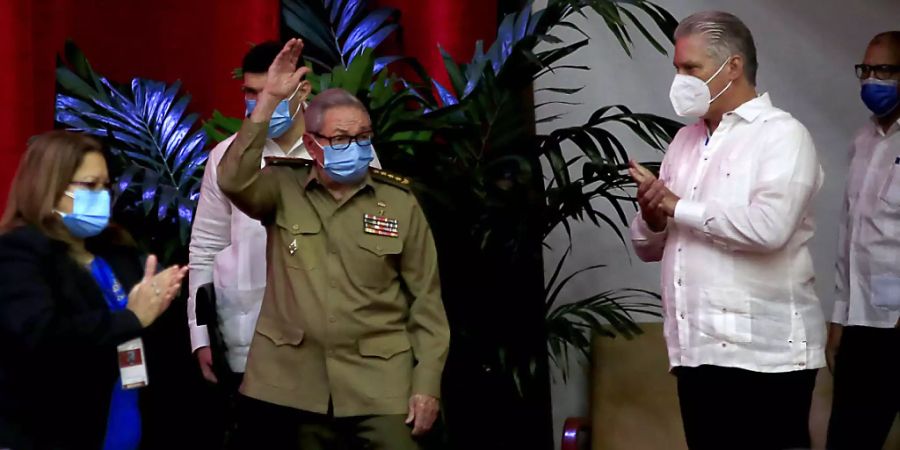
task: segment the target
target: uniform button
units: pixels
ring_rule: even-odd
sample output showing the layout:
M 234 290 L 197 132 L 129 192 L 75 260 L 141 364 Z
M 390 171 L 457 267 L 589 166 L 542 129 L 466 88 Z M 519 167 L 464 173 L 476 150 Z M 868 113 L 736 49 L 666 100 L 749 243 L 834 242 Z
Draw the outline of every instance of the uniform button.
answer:
M 685 317 L 684 313 L 682 313 L 678 316 L 682 319 L 686 318 Z
M 725 313 L 727 312 L 727 309 L 726 308 L 722 308 L 722 312 Z
M 383 248 L 379 245 L 376 245 L 375 249 L 378 251 L 381 251 L 382 249 Z
M 802 362 L 800 363 L 799 364 L 800 367 L 804 367 L 807 365 L 803 362 Z
M 727 344 L 726 343 L 722 343 L 721 345 L 723 348 L 727 347 Z
M 337 320 L 334 316 L 330 316 L 328 320 L 330 321 L 328 322 L 335 323 Z
M 791 344 L 793 343 L 793 340 L 790 340 L 788 341 L 790 345 Z
M 292 230 L 296 231 L 299 230 L 299 225 L 295 224 L 293 225 L 292 226 Z
M 682 252 L 683 250 L 683 248 L 678 248 L 678 252 Z
M 677 285 L 682 287 L 683 283 L 682 279 L 678 279 L 677 281 Z
M 337 281 L 332 279 L 330 283 L 331 287 L 336 288 L 338 285 Z

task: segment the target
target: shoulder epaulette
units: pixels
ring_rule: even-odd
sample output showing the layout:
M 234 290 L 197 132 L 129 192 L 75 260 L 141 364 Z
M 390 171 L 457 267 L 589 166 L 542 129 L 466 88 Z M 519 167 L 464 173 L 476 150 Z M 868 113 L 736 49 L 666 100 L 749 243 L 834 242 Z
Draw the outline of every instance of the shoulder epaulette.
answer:
M 313 165 L 314 161 L 310 159 L 300 158 L 278 157 L 265 157 L 266 166 L 275 166 L 298 167 L 305 167 Z
M 373 179 L 393 185 L 406 190 L 410 189 L 411 182 L 408 178 L 379 169 L 371 168 L 370 171 Z

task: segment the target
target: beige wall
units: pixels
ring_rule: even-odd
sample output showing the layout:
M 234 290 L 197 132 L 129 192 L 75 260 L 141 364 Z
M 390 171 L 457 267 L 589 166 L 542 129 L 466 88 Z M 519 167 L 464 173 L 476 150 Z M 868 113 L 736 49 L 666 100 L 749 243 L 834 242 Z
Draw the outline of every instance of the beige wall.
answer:
M 594 339 L 591 402 L 591 421 L 593 429 L 592 449 L 597 450 L 686 450 L 677 397 L 675 378 L 667 373 L 668 365 L 661 323 L 644 324 L 645 335 L 631 341 L 619 339 Z M 831 377 L 827 370 L 820 370 L 811 410 L 810 425 L 814 449 L 823 449 L 831 405 Z M 900 423 L 895 425 L 885 449 L 900 449 Z
M 807 126 L 814 138 L 826 176 L 825 184 L 815 203 L 818 229 L 811 248 L 818 277 L 817 288 L 826 314 L 830 314 L 832 301 L 833 269 L 837 237 L 837 220 L 847 169 L 847 152 L 854 130 L 866 121 L 868 114 L 859 98 L 853 67 L 861 58 L 868 40 L 878 31 L 900 28 L 900 0 L 654 0 L 679 19 L 699 10 L 716 9 L 733 12 L 742 18 L 754 33 L 759 51 L 759 91 L 770 93 L 775 104 L 793 114 Z M 541 133 L 584 123 L 593 111 L 603 105 L 624 104 L 636 110 L 676 118 L 669 103 L 668 92 L 674 74 L 670 55 L 660 55 L 631 27 L 636 43 L 632 59 L 625 55 L 597 15 L 588 12 L 588 19 L 578 18 L 573 20 L 590 35 L 592 43 L 562 63 L 590 65 L 590 72 L 559 71 L 539 80 L 535 87 L 585 87 L 576 100 L 583 105 L 572 107 L 542 107 L 537 117 L 569 112 L 562 120 L 537 126 Z M 658 290 L 659 266 L 638 261 L 629 248 L 624 248 L 610 229 L 599 229 L 588 223 L 573 227 L 574 249 L 566 270 L 570 272 L 594 264 L 609 265 L 592 276 L 580 278 L 563 294 L 569 299 L 582 298 L 606 289 L 637 287 Z M 553 386 L 554 417 L 558 436 L 564 417 L 588 414 L 590 382 L 586 367 L 573 366 L 567 384 L 558 376 Z M 564 233 L 558 232 L 547 241 L 553 247 L 544 254 L 549 274 L 566 246 Z M 635 139 L 628 138 L 624 143 L 638 160 L 659 160 L 661 155 Z M 561 99 L 557 94 L 541 92 L 536 95 L 537 103 Z M 563 30 L 554 34 L 569 42 L 579 39 L 579 34 Z M 630 136 L 625 127 L 615 130 L 619 136 Z

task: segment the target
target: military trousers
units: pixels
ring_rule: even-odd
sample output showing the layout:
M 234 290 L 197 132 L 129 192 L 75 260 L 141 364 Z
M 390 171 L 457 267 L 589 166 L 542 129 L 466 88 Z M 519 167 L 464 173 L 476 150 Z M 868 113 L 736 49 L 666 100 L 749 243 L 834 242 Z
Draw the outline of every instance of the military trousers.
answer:
M 319 414 L 276 405 L 247 397 L 241 396 L 239 407 L 236 437 L 236 447 L 241 450 L 261 449 L 274 450 L 420 450 L 420 446 L 411 435 L 412 427 L 405 424 L 406 415 L 388 415 L 345 417 L 335 417 L 331 414 Z

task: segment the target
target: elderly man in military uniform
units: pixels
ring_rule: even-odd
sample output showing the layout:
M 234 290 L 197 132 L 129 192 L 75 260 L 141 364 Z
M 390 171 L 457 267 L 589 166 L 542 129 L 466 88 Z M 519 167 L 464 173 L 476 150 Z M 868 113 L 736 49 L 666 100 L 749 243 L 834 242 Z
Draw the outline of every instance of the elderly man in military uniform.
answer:
M 334 88 L 318 94 L 307 108 L 304 142 L 314 161 L 270 158 L 265 169 L 259 170 L 268 124 L 275 107 L 293 92 L 308 69 L 294 65 L 302 50 L 302 40 L 290 40 L 269 69 L 267 83 L 256 106 L 219 164 L 219 187 L 238 208 L 267 226 L 268 283 L 241 391 L 245 397 L 239 422 L 240 445 L 249 448 L 297 448 L 308 449 L 357 448 L 400 450 L 419 448 L 418 438 L 430 430 L 438 414 L 441 377 L 449 346 L 449 329 L 441 299 L 436 252 L 432 235 L 407 179 L 367 167 L 373 156 L 371 119 L 362 103 L 348 92 Z

